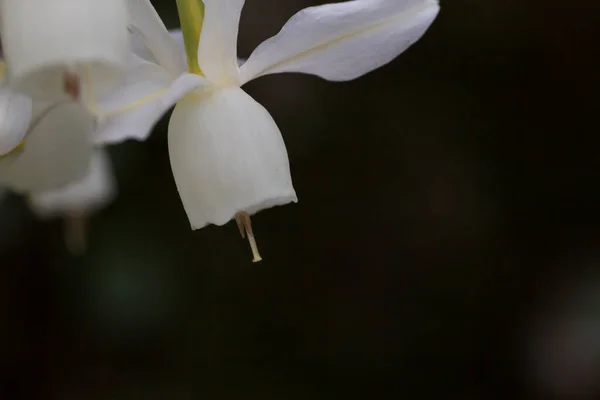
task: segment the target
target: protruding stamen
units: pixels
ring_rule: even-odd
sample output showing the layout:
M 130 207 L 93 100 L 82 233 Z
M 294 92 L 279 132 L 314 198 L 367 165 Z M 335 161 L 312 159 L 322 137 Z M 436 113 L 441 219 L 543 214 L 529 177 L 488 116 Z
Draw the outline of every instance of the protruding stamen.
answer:
M 250 216 L 247 212 L 238 212 L 236 215 L 236 222 L 240 231 L 242 238 L 246 238 L 247 237 L 250 244 L 253 255 L 253 262 L 255 263 L 263 260 L 259 253 L 256 241 L 253 233 Z
M 79 77 L 73 70 L 69 68 L 69 69 L 65 70 L 64 77 L 64 91 L 75 101 L 79 100 L 81 90 Z
M 86 228 L 87 230 L 87 216 L 82 213 L 75 213 L 65 217 L 65 240 L 66 246 L 71 253 L 75 255 L 81 255 L 86 251 L 87 247 Z

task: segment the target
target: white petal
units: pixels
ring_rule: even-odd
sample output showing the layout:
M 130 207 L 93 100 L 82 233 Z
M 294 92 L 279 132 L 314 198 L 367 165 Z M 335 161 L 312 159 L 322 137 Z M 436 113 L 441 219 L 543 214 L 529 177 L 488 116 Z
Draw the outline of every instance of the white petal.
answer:
M 132 29 L 130 26 L 130 34 L 129 36 L 131 44 L 131 48 L 133 55 L 137 56 L 143 60 L 157 64 L 158 64 L 158 60 L 154 56 L 147 47 L 145 43 L 145 39 L 139 29 Z
M 106 119 L 102 120 L 98 129 L 94 136 L 94 144 L 112 144 L 121 142 L 128 139 L 145 140 L 149 135 L 156 124 L 170 108 L 174 106 L 176 102 L 188 93 L 201 87 L 207 83 L 205 79 L 196 74 L 184 74 L 177 79 L 168 87 L 153 91 L 150 81 L 147 85 L 139 85 L 139 97 L 118 109 L 111 112 Z M 135 97 L 130 95 L 135 91 L 133 90 L 127 97 Z
M 438 13 L 439 7 L 437 0 L 356 0 L 307 8 L 299 12 L 289 20 L 278 34 L 261 44 L 240 69 L 241 78 L 243 83 L 262 75 L 285 72 L 297 72 L 317 75 L 327 80 L 338 81 L 351 80 L 369 72 L 389 62 L 404 51 L 423 35 Z
M 125 66 L 129 49 L 127 29 L 128 12 L 122 0 L 62 0 L 58 2 L 31 0 L 9 0 L 0 2 L 1 30 L 2 43 L 13 85 L 26 93 L 39 98 L 52 99 L 61 97 L 64 92 L 64 71 L 70 69 L 81 77 L 88 74 L 98 93 L 109 92 L 119 85 Z
M 187 67 L 185 59 L 181 57 L 181 50 L 175 41 L 170 35 L 160 17 L 149 0 L 127 0 L 127 5 L 130 15 L 132 26 L 143 39 L 145 45 L 155 58 L 159 64 L 175 77 L 187 71 Z
M 181 29 L 175 29 L 173 30 L 169 30 L 169 32 L 180 48 L 181 48 L 182 52 L 183 59 L 185 60 L 185 48 L 183 36 Z M 244 58 L 238 58 L 237 61 L 238 66 L 240 66 L 245 63 L 246 59 Z
M 140 31 L 134 30 L 136 31 L 132 31 L 132 46 L 134 54 L 135 54 L 145 60 L 153 62 L 158 64 L 158 61 L 147 48 L 144 44 L 141 35 Z M 174 29 L 168 31 L 172 39 L 179 49 L 179 52 L 181 60 L 180 64 L 185 67 L 185 71 L 181 72 L 187 72 L 187 60 L 182 30 L 180 29 Z
M 14 149 L 23 139 L 28 130 L 32 112 L 32 100 L 28 96 L 12 91 L 8 89 L 0 88 L 0 157 Z
M 150 96 L 156 96 L 160 93 L 166 92 L 175 79 L 163 68 L 157 64 L 142 60 L 132 55 L 133 58 L 130 69 L 122 86 L 117 90 L 109 95 L 102 98 L 99 102 L 95 104 L 93 111 L 101 119 L 122 111 L 128 108 L 133 108 L 135 104 Z
M 205 8 L 205 16 L 199 44 L 198 59 L 199 65 L 207 79 L 216 85 L 237 84 L 239 80 L 239 70 L 237 64 L 237 41 L 240 15 L 244 4 L 244 0 L 204 0 Z
M 169 152 L 175 180 L 192 229 L 198 229 L 208 224 L 223 225 L 233 218 L 237 212 L 245 211 L 252 214 L 263 209 L 298 201 L 292 185 L 288 158 L 284 143 L 276 124 L 265 109 L 239 88 L 230 88 L 217 90 L 204 96 L 189 95 L 178 103 L 171 117 L 169 128 Z
M 177 44 L 184 54 L 185 54 L 185 46 L 184 42 L 183 33 L 181 29 L 171 29 L 173 30 L 169 30 L 169 33 L 173 39 Z
M 49 191 L 32 193 L 29 197 L 29 205 L 36 214 L 41 217 L 66 216 L 74 214 L 89 214 L 109 204 L 114 198 L 116 194 L 116 185 L 108 154 L 102 149 L 96 149 L 93 154 L 87 174 L 81 179 L 70 183 L 64 187 Z
M 20 193 L 49 190 L 63 186 L 72 181 L 81 178 L 87 171 L 92 151 L 90 135 L 93 124 L 93 118 L 84 107 L 76 103 L 61 103 L 49 109 L 34 112 L 34 117 L 22 151 L 17 152 L 0 159 L 0 184 Z

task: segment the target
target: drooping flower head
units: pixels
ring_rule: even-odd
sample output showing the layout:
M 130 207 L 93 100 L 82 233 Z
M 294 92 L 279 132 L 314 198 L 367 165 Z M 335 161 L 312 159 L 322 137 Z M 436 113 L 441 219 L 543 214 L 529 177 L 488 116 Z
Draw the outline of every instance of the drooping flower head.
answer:
M 129 138 L 144 139 L 164 112 L 177 103 L 169 124 L 169 152 L 175 181 L 193 230 L 210 224 L 222 225 L 235 218 L 243 231 L 249 235 L 256 260 L 260 259 L 254 242 L 249 216 L 263 209 L 296 201 L 285 145 L 276 124 L 266 110 L 243 91 L 241 86 L 252 79 L 273 73 L 292 72 L 312 74 L 333 81 L 345 81 L 354 79 L 388 63 L 418 40 L 426 31 L 440 10 L 437 0 L 356 0 L 307 8 L 291 18 L 278 34 L 262 43 L 242 65 L 238 65 L 237 52 L 238 23 L 245 0 L 177 0 L 187 57 L 177 56 L 178 47 L 148 0 L 128 0 L 132 26 L 138 31 L 149 54 L 145 60 L 138 60 L 131 82 L 98 106 L 97 114 L 107 119 L 106 128 L 97 136 L 100 141 L 117 142 Z
M 65 237 L 67 246 L 74 254 L 85 251 L 85 227 L 88 216 L 111 201 L 115 194 L 115 187 L 108 157 L 102 149 L 92 144 L 92 133 L 96 126 L 95 120 L 85 107 L 69 99 L 54 101 L 33 101 L 30 97 L 5 87 L 0 87 L 0 144 L 4 152 L 0 156 L 0 187 L 26 196 L 33 211 L 41 218 L 62 217 L 66 222 Z
M 0 29 L 5 59 L 0 60 L 0 186 L 27 196 L 33 211 L 41 217 L 62 216 L 68 221 L 67 242 L 71 249 L 82 248 L 75 244 L 84 238 L 82 227 L 86 216 L 111 200 L 114 195 L 114 187 L 108 159 L 101 148 L 94 149 L 92 134 L 97 125 L 97 119 L 87 110 L 101 97 L 111 92 L 120 85 L 130 56 L 130 41 L 128 30 L 129 15 L 124 0 L 61 0 L 55 1 L 23 0 L 1 0 L 0 5 Z

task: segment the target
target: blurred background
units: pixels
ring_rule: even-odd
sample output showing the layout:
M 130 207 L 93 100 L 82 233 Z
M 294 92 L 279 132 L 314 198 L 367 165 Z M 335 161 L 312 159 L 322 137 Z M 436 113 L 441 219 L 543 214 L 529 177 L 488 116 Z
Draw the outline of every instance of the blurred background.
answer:
M 593 398 L 600 395 L 600 166 L 597 112 L 600 7 L 596 1 L 487 0 L 441 0 L 441 14 L 425 37 L 390 65 L 349 83 L 331 83 L 314 77 L 288 74 L 263 77 L 244 88 L 271 112 L 286 140 L 299 203 L 263 211 L 252 220 L 264 261 L 253 265 L 248 245 L 239 235 L 235 223 L 191 232 L 170 171 L 165 117 L 146 143 L 130 142 L 110 148 L 119 184 L 119 199 L 91 220 L 87 255 L 73 258 L 64 247 L 61 221 L 38 221 L 20 198 L 9 195 L 0 206 L 1 358 L 6 399 L 331 399 L 346 396 L 417 399 L 440 395 L 463 399 L 524 398 Z M 263 40 L 275 34 L 289 17 L 304 7 L 325 3 L 317 0 L 248 0 L 242 16 L 239 51 L 244 58 Z M 174 0 L 154 0 L 169 29 L 179 26 Z

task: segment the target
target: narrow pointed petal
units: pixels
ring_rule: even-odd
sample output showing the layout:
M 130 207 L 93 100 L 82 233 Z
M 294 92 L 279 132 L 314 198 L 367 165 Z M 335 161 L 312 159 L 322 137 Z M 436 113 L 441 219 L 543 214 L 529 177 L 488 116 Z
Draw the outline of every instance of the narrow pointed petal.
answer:
M 169 126 L 169 153 L 175 181 L 192 229 L 199 229 L 208 224 L 223 225 L 235 217 L 237 213 L 244 212 L 252 214 L 264 209 L 297 201 L 291 178 L 288 157 L 282 137 L 273 119 L 265 109 L 239 88 L 226 88 L 201 96 L 190 95 L 178 103 L 172 115 Z
M 177 76 L 187 71 L 186 61 L 181 56 L 181 51 L 179 47 L 168 31 L 160 17 L 149 0 L 127 0 L 127 5 L 129 12 L 131 21 L 131 25 L 141 37 L 143 42 L 147 48 L 161 66 L 174 76 Z
M 83 178 L 72 182 L 63 187 L 48 191 L 31 193 L 29 197 L 29 204 L 33 211 L 40 217 L 45 218 L 57 216 L 69 216 L 75 214 L 90 214 L 107 205 L 113 200 L 116 194 L 116 185 L 109 157 L 105 150 L 101 148 L 94 150 L 88 171 Z
M 29 97 L 19 93 L 11 91 L 7 89 L 0 88 L 0 157 L 8 153 L 20 144 L 27 133 L 32 114 L 32 101 Z
M 34 191 L 42 191 L 54 189 L 65 185 L 72 181 L 83 177 L 88 169 L 92 150 L 90 135 L 93 127 L 93 118 L 84 107 L 76 103 L 62 102 L 53 106 L 34 111 L 34 118 L 22 150 L 0 159 L 0 184 L 20 193 L 28 193 Z
M 201 34 L 198 55 L 198 61 L 204 75 L 212 82 L 217 85 L 232 84 L 237 84 L 239 80 L 239 71 L 237 63 L 237 41 L 240 16 L 245 0 L 204 0 L 205 8 L 205 17 Z
M 119 85 L 124 72 L 129 48 L 127 29 L 128 14 L 123 0 L 65 0 L 57 1 L 21 0 L 0 1 L 1 34 L 3 49 L 11 76 L 11 84 L 16 88 L 41 99 L 53 99 L 62 98 L 64 94 L 64 76 L 66 71 L 80 77 L 87 74 L 99 93 L 103 91 L 109 92 Z
M 344 81 L 354 79 L 386 64 L 403 52 L 422 36 L 434 20 L 439 10 L 438 0 L 356 0 L 307 8 L 299 12 L 289 20 L 278 34 L 261 44 L 240 69 L 241 79 L 243 83 L 257 77 L 269 74 L 287 72 L 296 72 L 316 75 L 331 81 Z
M 146 61 L 152 62 L 156 64 L 159 64 L 158 60 L 155 58 L 145 45 L 142 37 L 140 31 L 132 31 L 132 48 L 133 52 L 136 56 L 141 58 Z M 181 29 L 174 29 L 168 31 L 173 40 L 176 44 L 178 46 L 182 65 L 186 65 L 187 61 L 183 36 Z
M 93 136 L 94 144 L 113 144 L 122 142 L 129 139 L 138 140 L 144 140 L 149 136 L 157 122 L 163 117 L 165 113 L 187 94 L 207 84 L 206 80 L 199 75 L 191 74 L 183 74 L 169 85 L 163 86 L 159 78 L 154 81 L 148 81 L 138 86 L 133 85 L 122 89 L 122 97 L 131 100 L 121 104 L 120 108 L 112 109 L 104 113 L 100 113 L 100 125 Z
M 129 108 L 134 108 L 135 104 L 142 103 L 144 99 L 166 92 L 171 85 L 176 80 L 166 70 L 157 64 L 145 61 L 136 56 L 132 56 L 132 61 L 124 83 L 119 89 L 109 95 L 104 97 L 96 104 L 92 108 L 94 112 L 100 120 L 108 118 L 113 114 L 121 112 Z
M 178 29 L 173 29 L 175 30 L 169 30 L 169 32 L 173 38 L 181 48 L 184 59 L 185 59 L 185 47 L 182 30 Z M 238 66 L 240 66 L 245 63 L 246 59 L 244 58 L 237 58 L 237 62 Z

